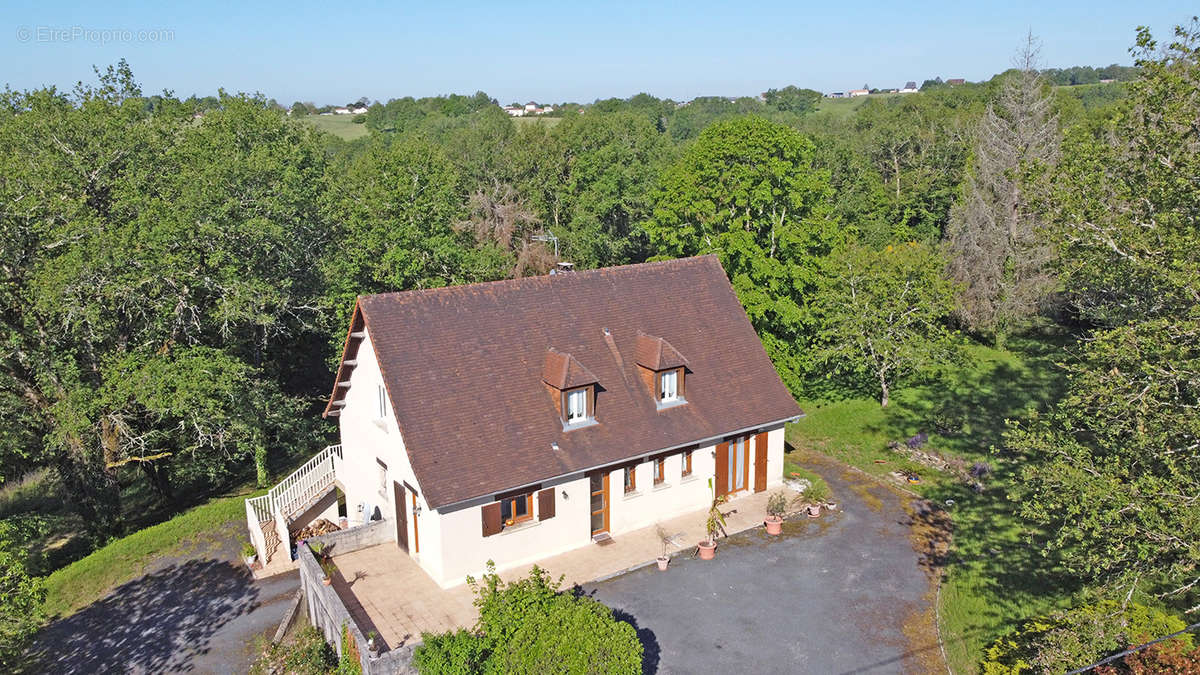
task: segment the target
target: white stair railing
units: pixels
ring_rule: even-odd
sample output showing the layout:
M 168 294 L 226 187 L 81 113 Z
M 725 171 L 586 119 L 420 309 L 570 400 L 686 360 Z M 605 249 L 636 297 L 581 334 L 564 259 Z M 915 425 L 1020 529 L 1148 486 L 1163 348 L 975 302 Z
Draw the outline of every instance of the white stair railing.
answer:
M 342 458 L 342 445 L 328 446 L 269 490 L 266 495 L 246 499 L 247 520 L 252 540 L 262 560 L 266 562 L 269 553 L 266 549 L 266 538 L 262 526 L 271 519 L 280 542 L 290 554 L 291 545 L 288 524 L 297 511 L 332 485 Z

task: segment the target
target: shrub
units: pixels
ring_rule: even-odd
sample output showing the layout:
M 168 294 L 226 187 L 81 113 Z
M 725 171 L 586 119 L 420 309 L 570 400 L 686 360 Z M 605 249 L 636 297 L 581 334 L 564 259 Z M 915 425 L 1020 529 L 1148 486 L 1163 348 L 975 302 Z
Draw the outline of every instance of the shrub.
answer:
M 319 630 L 311 626 L 304 626 L 290 643 L 268 644 L 250 669 L 251 675 L 265 675 L 275 673 L 287 673 L 291 675 L 326 675 L 331 672 L 337 662 L 336 654 Z
M 997 639 L 986 651 L 983 666 L 983 675 L 1018 675 L 1022 673 L 1063 672 L 1097 661 L 1129 645 L 1178 631 L 1186 626 L 1181 620 L 1157 609 L 1130 602 L 1123 611 L 1120 603 L 1105 600 L 1063 612 L 1056 612 L 1030 620 L 1014 633 Z M 1188 649 L 1192 646 L 1192 636 L 1184 635 L 1175 640 Z
M 535 566 L 527 578 L 506 584 L 494 572 L 494 567 L 489 562 L 489 569 L 479 582 L 468 580 L 475 593 L 480 616 L 475 632 L 463 630 L 439 634 L 423 634 L 424 643 L 415 650 L 414 664 L 421 673 L 452 673 L 464 675 L 479 673 L 641 673 L 642 647 L 632 626 L 614 618 L 610 609 L 593 599 L 560 592 L 562 579 L 553 580 L 545 570 Z
M 0 666 L 12 666 L 20 655 L 42 623 L 43 617 L 42 605 L 46 592 L 40 579 L 29 575 L 23 561 L 16 555 L 0 547 Z
M 485 663 L 487 655 L 483 640 L 478 636 L 464 629 L 443 633 L 422 633 L 422 644 L 415 650 L 413 663 L 420 673 L 444 673 L 450 675 L 468 675 L 481 672 Z
M 1200 649 L 1190 648 L 1178 640 L 1173 640 L 1153 645 L 1140 652 L 1129 655 L 1115 662 L 1096 668 L 1095 675 L 1150 675 L 1160 673 L 1171 673 L 1175 675 L 1200 675 Z

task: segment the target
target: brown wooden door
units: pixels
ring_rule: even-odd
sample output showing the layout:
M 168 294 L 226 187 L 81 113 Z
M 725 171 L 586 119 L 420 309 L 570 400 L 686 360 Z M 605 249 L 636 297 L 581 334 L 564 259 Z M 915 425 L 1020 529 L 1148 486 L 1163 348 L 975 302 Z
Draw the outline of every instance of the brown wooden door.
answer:
M 761 492 L 766 490 L 767 480 L 767 433 L 759 433 L 754 438 L 755 445 L 754 462 L 754 492 Z
M 723 442 L 717 445 L 716 450 L 715 487 L 715 493 L 718 497 L 726 495 L 730 492 L 729 459 L 729 442 Z
M 590 521 L 591 535 L 595 535 L 609 530 L 609 472 L 594 473 L 589 477 L 590 489 Z
M 393 481 L 393 493 L 395 509 L 395 519 L 397 531 L 397 542 L 399 547 L 406 552 L 409 550 L 408 545 L 407 511 L 406 494 L 405 488 L 398 482 Z

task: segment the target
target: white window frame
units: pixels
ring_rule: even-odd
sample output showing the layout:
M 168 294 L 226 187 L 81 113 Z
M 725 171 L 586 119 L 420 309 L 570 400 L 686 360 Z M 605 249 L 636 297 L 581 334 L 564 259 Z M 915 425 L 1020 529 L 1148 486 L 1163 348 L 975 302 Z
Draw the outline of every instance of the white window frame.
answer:
M 567 391 L 566 398 L 566 418 L 567 424 L 574 424 L 586 421 L 589 417 L 587 408 L 588 396 L 588 392 L 586 388 Z
M 671 370 L 660 373 L 660 401 L 666 403 L 673 402 L 679 400 L 678 388 L 679 374 L 679 370 Z

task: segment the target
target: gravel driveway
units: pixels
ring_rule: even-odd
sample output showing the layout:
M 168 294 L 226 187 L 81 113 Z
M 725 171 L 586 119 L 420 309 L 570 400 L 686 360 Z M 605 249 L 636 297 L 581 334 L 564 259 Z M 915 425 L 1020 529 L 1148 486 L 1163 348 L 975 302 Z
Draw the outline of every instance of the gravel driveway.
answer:
M 818 457 L 809 465 L 826 479 L 839 503 L 838 510 L 815 519 L 793 518 L 785 523 L 784 536 L 772 539 L 760 528 L 720 540 L 716 560 L 706 562 L 683 555 L 674 558 L 665 574 L 652 566 L 585 587 L 584 591 L 618 611 L 618 616 L 634 624 L 646 648 L 645 671 L 664 673 L 932 673 L 947 672 L 937 642 L 932 603 L 936 589 L 911 538 L 912 510 L 908 498 L 830 461 Z

